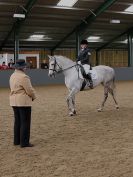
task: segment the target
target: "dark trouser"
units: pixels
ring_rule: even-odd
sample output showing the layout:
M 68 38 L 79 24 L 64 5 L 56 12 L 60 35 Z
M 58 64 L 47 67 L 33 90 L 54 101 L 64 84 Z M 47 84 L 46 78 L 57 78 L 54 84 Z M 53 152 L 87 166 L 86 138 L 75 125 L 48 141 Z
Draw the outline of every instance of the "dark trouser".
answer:
M 31 117 L 31 107 L 13 107 L 15 121 L 14 122 L 14 145 L 18 145 L 20 144 L 21 146 L 25 146 L 29 144 L 30 135 L 30 131 Z
M 89 82 L 90 85 L 89 86 L 92 90 L 93 88 L 93 83 L 92 78 L 90 73 L 88 73 L 85 77 Z
M 90 73 L 89 72 L 86 76 L 86 78 L 90 81 L 88 82 L 92 82 L 92 78 Z

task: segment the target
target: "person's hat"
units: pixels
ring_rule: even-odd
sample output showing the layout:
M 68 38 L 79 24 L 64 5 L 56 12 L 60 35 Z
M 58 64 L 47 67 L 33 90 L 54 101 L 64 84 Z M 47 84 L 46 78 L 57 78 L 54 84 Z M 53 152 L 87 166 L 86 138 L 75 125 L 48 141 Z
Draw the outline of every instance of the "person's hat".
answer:
M 28 63 L 26 63 L 24 59 L 20 59 L 15 62 L 17 63 L 13 65 L 13 68 L 18 69 L 22 69 L 26 67 L 29 67 Z
M 88 45 L 88 41 L 84 39 L 84 41 L 83 39 L 80 43 L 81 45 L 84 44 Z

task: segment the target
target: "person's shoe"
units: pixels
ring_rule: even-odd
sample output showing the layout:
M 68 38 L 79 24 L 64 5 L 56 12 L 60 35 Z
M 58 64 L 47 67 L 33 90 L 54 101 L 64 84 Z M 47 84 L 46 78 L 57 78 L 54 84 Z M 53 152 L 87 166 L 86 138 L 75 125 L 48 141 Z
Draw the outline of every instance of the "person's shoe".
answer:
M 27 145 L 21 145 L 21 148 L 29 147 L 33 147 L 34 145 L 30 143 Z
M 16 146 L 20 145 L 20 143 L 14 143 L 14 146 Z

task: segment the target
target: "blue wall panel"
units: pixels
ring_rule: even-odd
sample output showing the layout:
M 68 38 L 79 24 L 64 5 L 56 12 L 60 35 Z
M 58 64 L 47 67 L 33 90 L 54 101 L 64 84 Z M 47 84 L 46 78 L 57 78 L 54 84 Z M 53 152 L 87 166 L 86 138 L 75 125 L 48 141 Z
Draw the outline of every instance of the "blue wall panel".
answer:
M 64 84 L 64 76 L 65 75 L 61 74 L 56 75 L 56 78 L 52 78 L 48 77 L 48 70 L 38 69 L 30 69 L 32 70 L 28 70 L 27 73 L 30 77 L 33 85 L 35 86 L 40 85 L 59 84 Z M 125 68 L 114 68 L 116 73 L 116 80 L 133 80 L 133 67 L 129 67 Z M 13 70 L 7 70 L 5 71 L 1 70 L 0 73 L 0 87 L 9 87 L 9 80 L 10 76 L 13 72 Z

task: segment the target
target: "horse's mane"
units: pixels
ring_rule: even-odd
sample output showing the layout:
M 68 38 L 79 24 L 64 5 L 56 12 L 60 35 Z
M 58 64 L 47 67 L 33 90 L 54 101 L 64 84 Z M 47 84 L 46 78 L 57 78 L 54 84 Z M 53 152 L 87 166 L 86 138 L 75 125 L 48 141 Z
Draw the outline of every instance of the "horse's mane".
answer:
M 55 55 L 55 58 L 58 60 L 59 59 L 63 60 L 62 59 L 64 60 L 66 64 L 73 64 L 75 62 L 73 61 L 69 58 L 65 56 L 59 55 Z

